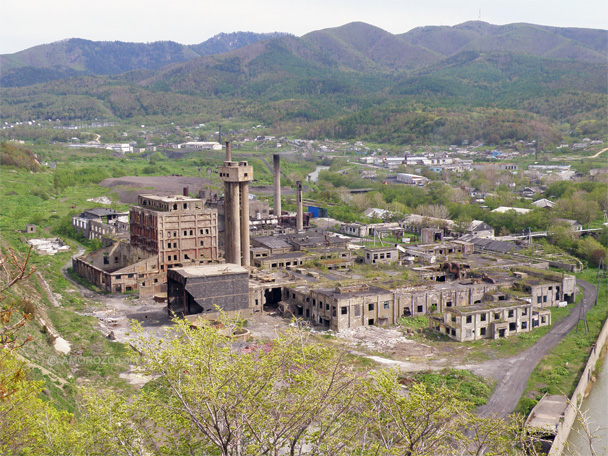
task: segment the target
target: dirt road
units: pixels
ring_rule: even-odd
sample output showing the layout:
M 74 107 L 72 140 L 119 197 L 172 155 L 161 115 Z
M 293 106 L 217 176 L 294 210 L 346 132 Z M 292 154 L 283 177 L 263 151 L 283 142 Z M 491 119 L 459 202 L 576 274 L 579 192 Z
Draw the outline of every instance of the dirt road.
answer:
M 484 375 L 491 371 L 498 381 L 492 396 L 484 406 L 480 407 L 479 412 L 481 416 L 490 416 L 494 415 L 503 418 L 507 417 L 515 408 L 523 393 L 529 377 L 536 366 L 544 355 L 561 341 L 576 325 L 580 315 L 580 306 L 584 306 L 584 313 L 590 310 L 593 306 L 597 297 L 596 289 L 593 285 L 577 278 L 577 283 L 584 291 L 584 300 L 574 308 L 570 314 L 554 326 L 551 331 L 537 341 L 534 345 L 518 355 L 510 358 L 493 361 L 489 363 L 473 366 L 463 366 L 474 373 Z

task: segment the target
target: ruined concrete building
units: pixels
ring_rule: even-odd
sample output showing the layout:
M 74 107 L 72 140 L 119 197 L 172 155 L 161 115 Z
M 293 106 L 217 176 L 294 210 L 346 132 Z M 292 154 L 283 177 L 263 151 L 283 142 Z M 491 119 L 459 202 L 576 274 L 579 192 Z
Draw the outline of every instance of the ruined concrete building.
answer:
M 359 284 L 348 286 L 338 286 L 334 288 L 326 288 L 312 289 L 307 286 L 285 289 L 283 300 L 292 303 L 293 312 L 296 316 L 310 319 L 319 325 L 338 330 L 363 326 L 388 325 L 395 324 L 399 315 L 395 313 L 394 294 L 389 290 L 365 284 Z
M 391 264 L 397 262 L 399 259 L 399 250 L 395 247 L 380 247 L 376 248 L 364 248 L 363 262 L 366 264 Z
M 139 290 L 140 296 L 149 296 L 166 291 L 166 274 L 168 269 L 178 266 L 193 264 L 205 264 L 218 261 L 217 230 L 217 215 L 215 211 L 203 208 L 203 200 L 186 196 L 172 196 L 138 195 L 138 205 L 130 207 L 130 242 L 120 241 L 82 257 L 73 259 L 73 267 L 76 272 L 106 292 L 123 292 Z
M 527 331 L 535 327 L 551 324 L 546 310 L 536 302 L 545 303 L 547 307 L 556 306 L 561 302 L 573 303 L 575 299 L 576 285 L 574 276 L 561 276 L 550 272 L 527 268 L 526 273 L 501 270 L 492 271 L 491 277 L 484 273 L 471 273 L 469 278 L 446 282 L 428 282 L 422 285 L 405 286 L 389 289 L 363 284 L 331 289 L 306 285 L 284 288 L 283 300 L 294 315 L 312 319 L 316 323 L 337 330 L 359 326 L 396 324 L 399 317 L 420 316 L 437 316 L 432 325 L 449 336 L 461 340 L 473 340 L 477 338 L 502 337 L 517 332 Z M 495 311 L 494 315 L 502 315 L 499 323 L 507 322 L 507 326 L 495 324 L 491 326 L 478 324 L 476 333 L 467 334 L 468 326 L 463 330 L 453 324 L 468 324 L 468 319 L 483 322 L 481 314 L 488 314 L 491 309 L 504 309 Z M 519 317 L 514 327 L 510 310 Z M 441 270 L 437 273 L 454 276 L 449 270 Z M 494 318 L 487 323 L 498 323 Z M 459 318 L 465 314 L 464 323 Z
M 72 217 L 72 224 L 76 231 L 86 239 L 90 240 L 95 239 L 101 239 L 105 236 L 114 235 L 126 235 L 129 231 L 129 214 L 126 212 L 118 212 L 112 209 L 102 208 L 95 208 L 86 210 L 82 213 Z
M 218 308 L 228 316 L 232 316 L 237 313 L 244 315 L 249 313 L 249 274 L 246 268 L 229 263 L 212 265 L 179 267 L 171 269 L 167 274 L 168 282 L 168 310 L 177 315 L 201 314 L 206 317 L 218 318 L 219 314 Z
M 432 317 L 430 323 L 431 327 L 453 339 L 462 342 L 483 339 L 496 339 L 506 337 L 511 335 L 530 331 L 537 327 L 547 326 L 551 324 L 551 310 L 537 308 L 527 301 L 502 295 L 492 295 L 488 300 L 478 305 L 448 308 L 443 316 Z M 493 299 L 497 296 L 506 299 Z

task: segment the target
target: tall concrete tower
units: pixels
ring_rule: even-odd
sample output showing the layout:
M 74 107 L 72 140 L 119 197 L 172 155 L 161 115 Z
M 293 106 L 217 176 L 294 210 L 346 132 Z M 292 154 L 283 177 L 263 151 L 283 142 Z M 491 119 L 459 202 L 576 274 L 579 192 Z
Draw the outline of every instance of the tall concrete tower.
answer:
M 281 177 L 280 154 L 273 154 L 273 173 L 274 181 L 273 179 L 274 195 L 274 213 L 277 217 L 281 217 Z
M 225 183 L 225 197 L 224 201 L 225 209 L 225 258 L 228 263 L 246 266 L 250 266 L 250 244 L 249 221 L 249 182 L 253 180 L 253 167 L 248 165 L 246 161 L 236 162 L 232 161 L 230 142 L 226 142 L 226 161 L 219 171 L 220 177 Z

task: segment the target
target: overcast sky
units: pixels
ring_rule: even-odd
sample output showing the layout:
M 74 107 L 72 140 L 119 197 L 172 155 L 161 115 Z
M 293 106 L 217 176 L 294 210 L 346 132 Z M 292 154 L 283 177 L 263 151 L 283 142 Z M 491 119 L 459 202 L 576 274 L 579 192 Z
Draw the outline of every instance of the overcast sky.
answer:
M 608 1 L 604 0 L 315 0 L 168 0 L 99 0 L 0 0 L 0 53 L 13 53 L 33 46 L 70 38 L 110 41 L 150 42 L 169 39 L 186 45 L 200 43 L 221 32 L 247 31 L 260 32 L 286 32 L 301 36 L 311 31 L 338 26 L 355 21 L 366 22 L 393 33 L 404 33 L 418 26 L 433 25 L 453 25 L 479 19 L 494 24 L 525 22 L 543 25 L 608 29 Z

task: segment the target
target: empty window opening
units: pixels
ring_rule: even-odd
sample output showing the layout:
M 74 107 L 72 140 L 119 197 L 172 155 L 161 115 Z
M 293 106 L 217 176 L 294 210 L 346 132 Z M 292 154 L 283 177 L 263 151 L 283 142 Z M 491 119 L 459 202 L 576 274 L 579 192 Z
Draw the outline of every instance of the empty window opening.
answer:
M 263 307 L 265 311 L 274 311 L 278 308 L 278 304 L 282 299 L 282 291 L 280 287 L 273 288 L 267 289 L 264 292 L 264 305 Z

